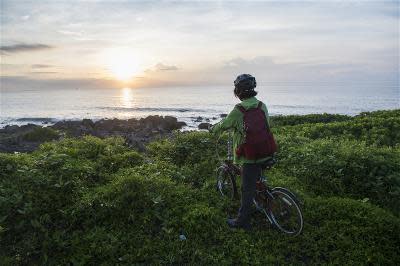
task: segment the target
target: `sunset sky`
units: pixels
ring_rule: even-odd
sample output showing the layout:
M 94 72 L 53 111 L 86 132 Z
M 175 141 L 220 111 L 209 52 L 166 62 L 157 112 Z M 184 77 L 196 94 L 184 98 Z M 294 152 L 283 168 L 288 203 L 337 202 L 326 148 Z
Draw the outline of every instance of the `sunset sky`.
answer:
M 47 1 L 1 0 L 1 83 L 4 88 L 22 88 L 27 86 L 58 87 L 88 87 L 92 86 L 109 87 L 147 87 L 230 84 L 238 73 L 253 73 L 260 82 L 386 82 L 398 84 L 399 64 L 399 1 L 240 1 L 235 2 L 219 1 L 185 1 L 179 2 L 161 1 Z

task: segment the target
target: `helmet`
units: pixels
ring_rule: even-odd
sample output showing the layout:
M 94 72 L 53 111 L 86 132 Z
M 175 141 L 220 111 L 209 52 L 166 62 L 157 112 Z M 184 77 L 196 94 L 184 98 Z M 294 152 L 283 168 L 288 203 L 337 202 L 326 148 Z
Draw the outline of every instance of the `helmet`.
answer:
M 252 75 L 248 74 L 242 74 L 238 76 L 234 82 L 235 90 L 235 95 L 240 95 L 245 92 L 247 92 L 254 91 L 254 87 L 255 89 L 257 84 L 256 81 L 256 80 Z

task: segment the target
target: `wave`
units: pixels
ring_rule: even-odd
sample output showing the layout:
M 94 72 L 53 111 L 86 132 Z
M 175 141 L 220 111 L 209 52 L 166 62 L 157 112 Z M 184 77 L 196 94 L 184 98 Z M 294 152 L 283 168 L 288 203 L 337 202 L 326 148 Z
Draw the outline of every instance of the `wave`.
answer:
M 138 111 L 157 112 L 204 112 L 208 112 L 209 110 L 202 109 L 186 108 L 165 108 L 159 107 L 155 108 L 149 107 L 96 107 L 99 109 L 109 110 L 118 111 Z
M 317 108 L 315 106 L 305 105 L 283 105 L 277 104 L 273 104 L 267 107 L 272 108 L 277 108 L 294 109 L 304 109 L 308 108 L 313 109 Z
M 27 117 L 29 118 L 18 118 L 13 121 L 22 122 L 49 122 L 47 123 L 57 122 L 58 120 L 59 119 L 51 118 L 31 118 Z

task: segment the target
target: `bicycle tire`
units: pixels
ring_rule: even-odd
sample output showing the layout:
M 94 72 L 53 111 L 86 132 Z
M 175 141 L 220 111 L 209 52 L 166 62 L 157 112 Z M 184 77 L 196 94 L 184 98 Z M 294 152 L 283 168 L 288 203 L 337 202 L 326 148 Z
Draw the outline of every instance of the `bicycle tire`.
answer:
M 284 191 L 284 192 L 289 194 L 296 202 L 301 208 L 304 206 L 304 202 L 298 197 L 298 195 L 283 187 L 274 187 L 273 190 L 279 190 Z
M 234 176 L 227 170 L 225 166 L 222 166 L 217 169 L 217 183 L 216 185 L 218 190 L 222 196 L 227 197 L 233 199 L 237 199 L 238 195 L 235 176 Z
M 279 230 L 289 235 L 297 236 L 302 232 L 304 224 L 303 214 L 298 199 L 288 189 L 278 187 L 271 190 L 271 194 L 274 198 L 269 198 L 269 208 L 268 213 L 272 220 L 275 227 Z

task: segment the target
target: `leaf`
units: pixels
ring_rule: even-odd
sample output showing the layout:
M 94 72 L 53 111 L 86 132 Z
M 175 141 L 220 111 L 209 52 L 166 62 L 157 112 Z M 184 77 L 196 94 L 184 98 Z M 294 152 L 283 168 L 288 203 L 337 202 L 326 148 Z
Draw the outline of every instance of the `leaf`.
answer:
M 161 202 L 162 200 L 162 196 L 160 195 L 158 196 L 154 199 L 152 201 L 155 203 L 153 204 L 157 204 Z
M 4 216 L 0 218 L 0 223 L 4 222 L 7 218 L 9 216 L 7 215 Z
M 41 226 L 41 224 L 35 219 L 33 220 L 31 220 L 31 222 L 32 226 L 36 228 L 40 228 Z

